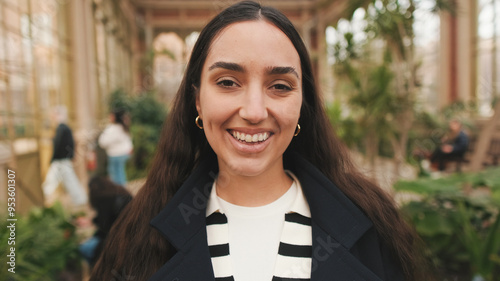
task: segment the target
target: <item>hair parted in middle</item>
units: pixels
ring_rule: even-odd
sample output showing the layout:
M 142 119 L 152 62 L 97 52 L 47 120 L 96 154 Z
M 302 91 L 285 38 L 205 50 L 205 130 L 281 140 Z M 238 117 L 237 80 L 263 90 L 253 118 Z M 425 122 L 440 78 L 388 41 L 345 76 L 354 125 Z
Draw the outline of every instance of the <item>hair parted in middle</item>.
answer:
M 238 22 L 263 20 L 279 28 L 289 39 L 299 55 L 302 74 L 302 92 L 303 96 L 299 122 L 301 127 L 301 133 L 294 138 L 284 154 L 285 167 L 288 153 L 296 152 L 313 164 L 343 191 L 373 222 L 377 231 L 396 257 L 401 263 L 408 280 L 414 280 L 413 274 L 416 266 L 413 233 L 400 216 L 389 196 L 359 173 L 350 160 L 349 153 L 345 146 L 336 136 L 328 118 L 313 75 L 312 65 L 305 44 L 291 22 L 275 8 L 262 6 L 253 1 L 243 1 L 235 4 L 224 10 L 209 22 L 201 32 L 191 54 L 187 67 L 171 111 L 164 125 L 155 157 L 145 184 L 120 217 L 110 235 L 113 239 L 109 241 L 103 255 L 95 267 L 91 280 L 110 280 L 113 276 L 110 269 L 130 272 L 138 280 L 145 280 L 159 269 L 174 253 L 174 249 L 158 231 L 149 225 L 150 220 L 158 214 L 175 194 L 202 158 L 215 156 L 202 130 L 197 127 L 194 121 L 198 115 L 196 104 L 202 70 L 213 40 L 228 26 Z

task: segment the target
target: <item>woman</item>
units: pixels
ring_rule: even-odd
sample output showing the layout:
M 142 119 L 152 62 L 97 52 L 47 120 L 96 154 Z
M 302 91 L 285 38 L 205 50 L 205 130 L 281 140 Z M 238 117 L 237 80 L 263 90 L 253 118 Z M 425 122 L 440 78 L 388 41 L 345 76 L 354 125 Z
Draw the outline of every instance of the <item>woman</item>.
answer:
M 171 113 L 163 130 L 156 157 L 146 183 L 118 220 L 110 235 L 115 238 L 110 240 L 95 268 L 91 280 L 110 280 L 118 276 L 124 280 L 280 280 L 391 280 L 423 280 L 416 277 L 415 237 L 401 218 L 389 197 L 355 170 L 345 148 L 335 136 L 324 110 L 312 73 L 311 64 L 305 47 L 299 35 L 287 18 L 276 10 L 253 2 L 240 2 L 221 12 L 202 31 L 194 48 Z
M 110 114 L 110 123 L 103 131 L 98 140 L 99 146 L 105 150 L 108 157 L 108 162 L 107 169 L 111 180 L 115 183 L 125 187 L 127 182 L 125 168 L 126 163 L 129 158 L 133 148 L 133 146 L 129 131 L 129 118 L 127 113 L 122 110 L 118 110 Z

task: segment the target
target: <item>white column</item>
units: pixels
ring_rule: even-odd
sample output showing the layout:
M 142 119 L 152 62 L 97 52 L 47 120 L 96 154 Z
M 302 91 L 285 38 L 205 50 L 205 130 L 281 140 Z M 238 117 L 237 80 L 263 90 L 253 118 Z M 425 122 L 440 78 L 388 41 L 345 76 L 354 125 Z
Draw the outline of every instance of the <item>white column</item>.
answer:
M 459 6 L 457 28 L 457 41 L 458 45 L 457 56 L 458 95 L 459 100 L 465 102 L 469 102 L 474 99 L 475 93 L 475 78 L 477 65 L 476 46 L 477 23 L 476 8 L 476 0 L 462 0 L 458 2 Z
M 317 37 L 317 46 L 318 70 L 317 77 L 325 102 L 332 102 L 334 98 L 333 95 L 333 80 L 331 68 L 328 64 L 327 57 L 326 29 L 326 24 L 320 21 L 316 27 Z
M 152 49 L 153 41 L 153 36 L 154 31 L 153 28 L 153 24 L 152 11 L 149 9 L 147 9 L 145 13 L 145 25 L 146 23 L 145 31 L 146 51 L 148 51 L 151 47 Z
M 475 0 L 457 0 L 457 11 L 455 20 L 448 12 L 443 12 L 441 16 L 441 25 L 440 30 L 441 34 L 440 55 L 439 99 L 440 107 L 446 106 L 453 102 L 452 97 L 456 96 L 457 100 L 467 103 L 474 100 L 476 95 L 477 73 L 477 8 L 477 4 Z
M 96 113 L 98 100 L 96 85 L 97 85 L 95 68 L 95 49 L 92 7 L 92 0 L 75 0 L 70 2 L 71 41 L 73 62 L 71 66 L 73 83 L 72 87 L 73 93 L 71 94 L 72 98 L 73 106 L 72 110 L 75 110 L 76 121 L 73 130 L 76 146 L 76 150 L 74 162 L 75 170 L 84 187 L 88 180 L 86 168 L 86 161 L 87 145 L 95 136 L 94 128 L 97 128 Z

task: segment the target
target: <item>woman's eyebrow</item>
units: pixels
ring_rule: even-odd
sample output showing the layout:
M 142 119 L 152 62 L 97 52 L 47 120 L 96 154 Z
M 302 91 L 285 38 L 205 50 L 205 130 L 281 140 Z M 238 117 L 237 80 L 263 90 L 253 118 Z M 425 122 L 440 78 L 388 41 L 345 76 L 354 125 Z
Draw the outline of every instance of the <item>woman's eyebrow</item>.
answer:
M 233 71 L 240 72 L 245 72 L 245 71 L 244 67 L 236 63 L 226 62 L 222 61 L 218 61 L 213 64 L 209 67 L 209 71 L 217 68 L 221 68 Z M 280 66 L 276 66 L 272 67 L 267 68 L 267 74 L 271 75 L 288 74 L 293 74 L 298 78 L 300 77 L 299 76 L 294 67 Z
M 267 72 L 269 75 L 290 74 L 294 74 L 298 79 L 299 77 L 299 76 L 294 67 L 284 67 L 277 66 L 273 67 L 269 67 L 267 71 Z
M 216 62 L 209 67 L 209 70 L 212 70 L 217 68 L 221 68 L 233 71 L 242 72 L 244 72 L 244 68 L 240 65 L 236 63 L 227 62 L 221 61 L 217 61 L 219 62 Z

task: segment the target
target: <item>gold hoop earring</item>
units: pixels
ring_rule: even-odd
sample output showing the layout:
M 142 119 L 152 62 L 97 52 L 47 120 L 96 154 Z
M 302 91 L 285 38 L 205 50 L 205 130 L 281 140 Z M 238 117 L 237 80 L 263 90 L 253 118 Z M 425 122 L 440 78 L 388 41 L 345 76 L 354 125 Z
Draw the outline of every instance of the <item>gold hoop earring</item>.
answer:
M 195 122 L 196 126 L 200 129 L 203 129 L 203 126 L 199 124 L 200 118 L 200 116 L 197 116 L 195 120 Z
M 300 133 L 301 129 L 300 125 L 298 123 L 297 126 L 296 130 L 294 134 L 294 136 L 296 136 Z

